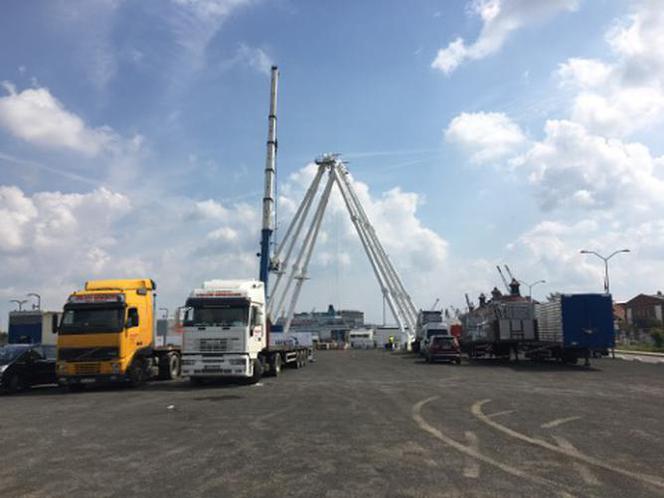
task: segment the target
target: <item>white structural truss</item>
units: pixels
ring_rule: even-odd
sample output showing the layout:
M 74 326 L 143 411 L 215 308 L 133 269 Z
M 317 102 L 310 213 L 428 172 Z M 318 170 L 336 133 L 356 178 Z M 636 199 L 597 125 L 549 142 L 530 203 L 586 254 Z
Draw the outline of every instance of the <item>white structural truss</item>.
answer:
M 271 261 L 271 269 L 277 276 L 268 300 L 268 316 L 273 323 L 282 318 L 286 334 L 290 329 L 295 309 L 304 280 L 308 279 L 307 270 L 332 189 L 336 183 L 374 272 L 384 298 L 388 305 L 401 332 L 408 336 L 408 345 L 413 337 L 417 320 L 417 311 L 404 287 L 402 282 L 378 238 L 356 194 L 345 166 L 336 155 L 325 155 L 316 161 L 318 167 L 316 175 L 308 189 Z M 322 183 L 324 183 L 323 190 L 317 200 L 317 206 L 314 201 Z M 313 207 L 313 216 L 304 230 L 306 221 Z M 323 179 L 327 172 L 327 180 Z

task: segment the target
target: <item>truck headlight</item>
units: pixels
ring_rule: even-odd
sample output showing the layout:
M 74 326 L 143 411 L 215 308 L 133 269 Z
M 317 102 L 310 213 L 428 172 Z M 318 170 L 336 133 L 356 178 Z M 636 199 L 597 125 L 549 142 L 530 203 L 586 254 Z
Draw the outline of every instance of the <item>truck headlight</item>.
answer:
M 119 374 L 121 370 L 121 366 L 120 363 L 116 362 L 112 362 L 111 365 L 112 373 L 117 374 Z
M 1 374 L 7 369 L 8 365 L 0 365 L 0 374 Z
M 65 374 L 67 370 L 67 364 L 64 362 L 59 362 L 57 365 L 57 371 L 61 374 Z

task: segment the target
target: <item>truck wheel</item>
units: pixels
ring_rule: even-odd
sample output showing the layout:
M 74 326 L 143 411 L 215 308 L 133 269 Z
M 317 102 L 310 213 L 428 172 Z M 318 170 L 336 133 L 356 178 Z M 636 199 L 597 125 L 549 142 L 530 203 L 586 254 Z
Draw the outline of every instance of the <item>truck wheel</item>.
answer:
M 21 391 L 25 388 L 22 380 L 18 374 L 13 374 L 10 378 L 7 387 L 7 391 L 11 394 L 13 394 Z
M 275 353 L 272 358 L 272 360 L 270 366 L 270 375 L 276 377 L 280 375 L 282 367 L 281 356 L 279 353 Z
M 255 384 L 259 382 L 263 374 L 263 366 L 261 362 L 256 358 L 253 362 L 253 375 L 247 379 L 247 384 Z
M 145 382 L 146 378 L 142 360 L 134 360 L 130 368 L 129 373 L 129 381 L 131 386 L 135 388 L 142 386 Z
M 161 359 L 159 366 L 159 375 L 160 379 L 165 380 L 172 380 L 177 378 L 180 374 L 180 356 L 174 353 L 170 353 Z

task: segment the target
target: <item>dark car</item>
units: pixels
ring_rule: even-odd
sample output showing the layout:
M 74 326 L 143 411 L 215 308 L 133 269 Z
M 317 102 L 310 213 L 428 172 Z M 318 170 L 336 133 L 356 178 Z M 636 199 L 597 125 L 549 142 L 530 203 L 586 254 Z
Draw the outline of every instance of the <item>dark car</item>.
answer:
M 430 363 L 436 361 L 440 360 L 452 362 L 459 364 L 461 360 L 461 354 L 459 344 L 455 337 L 438 335 L 430 337 L 430 343 L 426 351 L 425 356 L 426 361 Z
M 56 384 L 56 347 L 47 345 L 21 344 L 10 344 L 0 348 L 0 389 L 5 392 L 14 393 L 38 384 Z

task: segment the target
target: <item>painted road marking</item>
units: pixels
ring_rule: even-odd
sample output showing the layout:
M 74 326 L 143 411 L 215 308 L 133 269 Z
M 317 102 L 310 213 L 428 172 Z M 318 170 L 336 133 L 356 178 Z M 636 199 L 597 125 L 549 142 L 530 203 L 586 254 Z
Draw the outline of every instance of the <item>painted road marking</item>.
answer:
M 485 400 L 479 401 L 472 405 L 471 412 L 479 419 L 488 425 L 499 431 L 504 433 L 511 437 L 581 461 L 588 464 L 628 477 L 659 488 L 664 489 L 664 480 L 659 477 L 627 470 L 587 455 L 554 445 L 546 441 L 530 437 L 500 424 L 489 418 L 481 411 L 484 404 L 491 402 L 490 398 Z
M 465 464 L 463 473 L 464 477 L 473 478 L 479 478 L 480 474 L 480 466 L 478 461 L 474 458 L 467 456 L 465 458 Z M 479 440 L 477 436 L 474 432 L 470 431 L 466 431 L 465 436 L 467 443 L 467 447 L 476 452 L 479 453 Z
M 427 432 L 447 445 L 470 457 L 474 458 L 482 462 L 500 469 L 507 473 L 541 485 L 549 486 L 564 491 L 571 490 L 566 486 L 534 475 L 494 459 L 481 453 L 480 451 L 460 443 L 445 434 L 441 431 L 430 425 L 421 415 L 422 407 L 427 404 L 439 398 L 437 395 L 423 400 L 413 405 L 411 412 L 412 418 L 421 429 Z
M 582 417 L 578 416 L 573 416 L 571 417 L 556 419 L 550 422 L 541 425 L 540 427 L 543 428 L 547 429 L 555 427 L 571 421 L 580 419 Z M 490 417 L 492 416 L 488 415 L 486 416 Z
M 491 417 L 489 418 L 505 415 L 510 414 L 514 412 L 514 410 L 504 410 L 506 411 L 501 411 L 497 412 L 487 415 L 487 417 Z
M 594 486 L 598 486 L 602 483 L 599 480 L 589 467 L 585 464 L 580 462 L 574 462 L 574 467 L 585 483 Z M 564 438 L 559 436 L 552 436 L 558 445 L 560 447 L 575 453 L 580 454 L 579 450 L 573 446 L 571 442 Z

